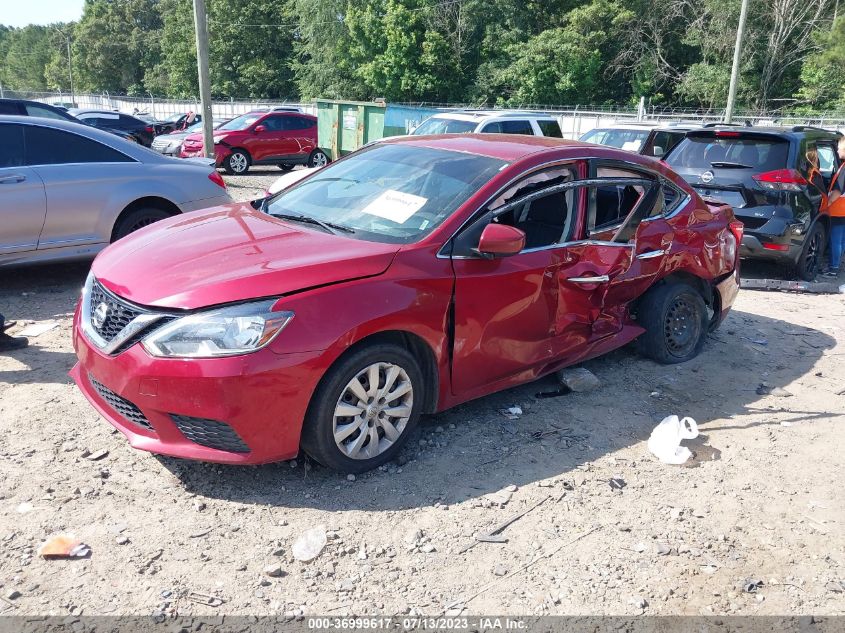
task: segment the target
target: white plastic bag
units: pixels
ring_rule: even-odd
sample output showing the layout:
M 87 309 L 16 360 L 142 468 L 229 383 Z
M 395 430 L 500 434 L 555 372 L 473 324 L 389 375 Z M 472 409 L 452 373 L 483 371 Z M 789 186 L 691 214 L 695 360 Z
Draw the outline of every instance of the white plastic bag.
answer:
M 691 457 L 692 453 L 688 448 L 680 446 L 682 439 L 692 439 L 698 437 L 698 430 L 696 421 L 690 417 L 686 417 L 681 420 L 674 414 L 663 419 L 652 432 L 648 442 L 648 450 L 663 463 L 680 465 L 685 463 Z

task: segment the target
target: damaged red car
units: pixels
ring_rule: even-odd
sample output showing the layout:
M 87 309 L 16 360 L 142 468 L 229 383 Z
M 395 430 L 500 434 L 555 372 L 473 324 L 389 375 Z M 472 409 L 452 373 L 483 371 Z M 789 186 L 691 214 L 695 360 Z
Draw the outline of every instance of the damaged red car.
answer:
M 532 380 L 638 340 L 643 354 L 665 364 L 692 359 L 728 312 L 739 288 L 737 248 L 743 230 L 727 206 L 708 203 L 663 164 L 619 150 L 541 137 L 486 135 L 393 138 L 366 148 L 320 170 L 260 204 L 233 204 L 163 220 L 111 245 L 95 260 L 75 317 L 74 342 L 79 361 L 71 375 L 92 405 L 139 449 L 179 457 L 236 464 L 254 464 L 294 458 L 301 449 L 325 466 L 354 474 L 391 460 L 423 413 L 435 413 L 471 399 Z

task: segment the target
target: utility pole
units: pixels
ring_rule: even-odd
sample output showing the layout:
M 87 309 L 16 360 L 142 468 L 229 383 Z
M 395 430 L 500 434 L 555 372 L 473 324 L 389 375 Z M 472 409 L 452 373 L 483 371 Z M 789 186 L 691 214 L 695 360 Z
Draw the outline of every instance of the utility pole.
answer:
M 69 34 L 66 37 L 67 48 L 68 62 L 68 69 L 70 86 L 71 96 L 71 102 L 73 107 L 76 107 L 74 85 L 73 86 L 72 65 L 71 42 Z
M 208 32 L 205 0 L 193 0 L 198 70 L 203 129 L 204 150 L 206 157 L 214 158 L 213 127 L 208 56 Z
M 728 98 L 724 121 L 726 123 L 732 123 L 739 73 L 741 50 L 747 16 L 749 0 L 742 0 L 741 8 L 737 33 L 730 81 Z

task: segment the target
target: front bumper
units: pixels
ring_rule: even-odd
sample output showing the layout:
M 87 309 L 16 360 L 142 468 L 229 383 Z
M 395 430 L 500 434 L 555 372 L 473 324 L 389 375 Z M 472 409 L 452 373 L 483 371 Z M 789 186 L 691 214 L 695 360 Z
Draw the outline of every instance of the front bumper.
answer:
M 191 158 L 200 157 L 205 158 L 205 154 L 202 145 L 198 147 L 194 146 L 187 147 L 183 144 L 179 153 L 179 158 Z M 220 145 L 215 145 L 215 154 L 214 158 L 216 167 L 222 166 L 224 160 L 228 157 L 231 152 L 231 148 Z
M 164 359 L 151 357 L 139 343 L 114 356 L 104 355 L 90 344 L 78 327 L 78 313 L 75 319 L 73 342 L 79 361 L 70 372 L 71 377 L 95 409 L 126 437 L 134 448 L 168 456 L 229 464 L 258 464 L 290 459 L 297 456 L 302 425 L 311 396 L 324 370 L 321 364 L 321 352 L 278 354 L 268 349 L 242 356 L 214 359 Z

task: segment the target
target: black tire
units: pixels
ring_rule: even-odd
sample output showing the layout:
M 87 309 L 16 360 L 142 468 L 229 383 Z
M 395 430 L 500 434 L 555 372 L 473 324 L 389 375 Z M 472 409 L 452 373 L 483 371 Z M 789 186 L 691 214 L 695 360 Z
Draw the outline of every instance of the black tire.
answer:
M 816 222 L 805 237 L 804 244 L 799 258 L 795 264 L 794 269 L 795 274 L 801 279 L 805 281 L 813 281 L 818 273 L 820 268 L 825 245 L 825 239 L 826 235 L 824 226 Z
M 278 167 L 281 171 L 288 172 L 294 169 L 295 165 L 286 163 L 284 164 L 279 164 Z
M 687 361 L 695 357 L 700 351 L 704 343 L 708 329 L 708 312 L 704 300 L 699 292 L 688 284 L 676 282 L 663 284 L 652 289 L 642 298 L 637 311 L 638 322 L 647 331 L 638 338 L 638 346 L 641 353 L 662 364 L 675 364 Z
M 251 157 L 245 150 L 235 149 L 223 162 L 223 166 L 227 174 L 232 175 L 243 175 L 247 173 L 251 164 Z
M 137 230 L 153 223 L 171 216 L 168 212 L 159 208 L 151 207 L 146 207 L 133 210 L 121 218 L 113 230 L 113 242 L 122 238 Z
M 325 152 L 318 148 L 318 149 L 313 150 L 308 159 L 307 164 L 308 168 L 312 168 L 320 166 L 324 166 L 331 162 L 329 156 Z
M 304 451 L 323 466 L 340 472 L 359 473 L 373 469 L 393 459 L 418 423 L 426 388 L 418 362 L 406 349 L 392 344 L 375 344 L 357 350 L 338 360 L 325 374 L 314 395 L 305 419 L 301 439 L 301 445 Z M 396 439 L 379 454 L 368 458 L 351 458 L 339 448 L 334 436 L 335 410 L 341 399 L 347 397 L 347 387 L 359 373 L 376 363 L 389 363 L 400 367 L 409 379 L 412 389 L 411 413 Z M 353 444 L 360 435 L 371 434 L 370 428 L 374 426 L 374 420 L 362 417 L 362 426 L 340 444 Z M 376 428 L 379 441 L 388 441 L 382 428 Z M 370 439 L 363 439 L 362 453 L 370 444 Z M 354 423 L 354 418 L 342 418 Z M 379 373 L 380 382 L 386 377 Z

